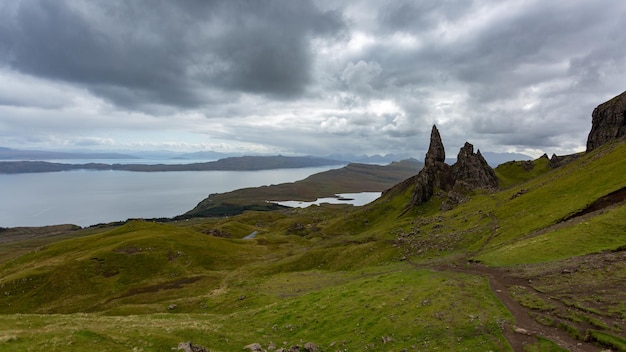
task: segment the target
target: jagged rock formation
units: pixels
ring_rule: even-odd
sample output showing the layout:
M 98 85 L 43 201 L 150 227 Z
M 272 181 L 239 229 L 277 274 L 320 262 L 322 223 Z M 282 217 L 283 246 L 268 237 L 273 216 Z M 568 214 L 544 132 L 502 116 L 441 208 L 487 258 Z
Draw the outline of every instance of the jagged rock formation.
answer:
M 418 173 L 414 190 L 412 196 L 411 203 L 416 205 L 424 203 L 430 199 L 436 189 L 441 189 L 445 191 L 451 191 L 453 183 L 452 176 L 449 165 L 444 162 L 445 158 L 445 151 L 438 129 L 434 125 L 431 132 L 429 148 L 425 158 L 425 163 L 423 169 Z
M 551 168 L 556 168 L 564 165 L 574 160 L 583 155 L 582 153 L 576 153 L 578 154 L 573 154 L 560 156 L 553 154 L 551 158 L 549 160 L 549 164 Z M 547 158 L 547 154 L 545 154 L 541 157 L 543 157 Z
M 474 153 L 472 144 L 466 142 L 464 146 L 460 150 L 457 158 L 457 162 L 452 167 L 453 176 L 457 183 L 460 181 L 467 184 L 472 188 L 496 188 L 498 185 L 498 179 L 493 169 L 488 164 L 480 152 L 480 150 Z
M 612 140 L 618 139 L 626 137 L 626 92 L 623 93 L 604 103 L 595 108 L 592 114 L 592 128 L 588 136 L 586 152 L 589 152 L 598 147 Z
M 474 153 L 473 145 L 466 142 L 459 152 L 456 163 L 450 166 L 445 163 L 445 150 L 438 129 L 433 125 L 429 148 L 425 158 L 425 163 L 424 167 L 417 176 L 411 201 L 411 205 L 419 205 L 429 200 L 437 190 L 447 193 L 447 198 L 442 206 L 443 209 L 449 209 L 464 200 L 468 192 L 474 189 L 481 188 L 489 189 L 498 187 L 498 180 L 493 169 L 488 164 L 480 152 Z

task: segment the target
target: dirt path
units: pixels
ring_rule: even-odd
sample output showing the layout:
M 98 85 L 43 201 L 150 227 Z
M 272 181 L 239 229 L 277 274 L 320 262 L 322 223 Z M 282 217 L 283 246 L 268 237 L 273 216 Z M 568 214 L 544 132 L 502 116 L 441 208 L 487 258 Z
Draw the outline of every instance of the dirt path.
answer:
M 543 337 L 550 340 L 569 351 L 582 352 L 592 351 L 597 352 L 603 349 L 589 342 L 582 342 L 573 338 L 564 331 L 555 327 L 551 327 L 545 326 L 539 323 L 532 317 L 533 311 L 523 306 L 513 299 L 508 292 L 508 288 L 512 286 L 522 286 L 534 291 L 528 280 L 518 277 L 514 277 L 502 270 L 488 267 L 479 264 L 434 266 L 421 266 L 418 264 L 413 264 L 417 267 L 429 269 L 435 271 L 445 271 L 484 276 L 489 280 L 491 290 L 494 294 L 506 307 L 511 312 L 517 325 L 505 327 L 504 335 L 515 352 L 524 351 L 524 345 L 537 343 L 536 336 Z

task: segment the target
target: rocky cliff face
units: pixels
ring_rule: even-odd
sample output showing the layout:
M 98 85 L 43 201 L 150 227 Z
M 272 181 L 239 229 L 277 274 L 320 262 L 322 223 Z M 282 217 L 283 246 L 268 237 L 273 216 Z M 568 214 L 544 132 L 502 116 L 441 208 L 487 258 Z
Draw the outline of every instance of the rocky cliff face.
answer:
M 433 125 L 429 148 L 425 158 L 425 163 L 424 167 L 417 176 L 410 205 L 419 205 L 429 200 L 437 190 L 447 195 L 442 208 L 449 209 L 463 200 L 469 191 L 479 188 L 487 189 L 498 187 L 498 180 L 495 173 L 479 152 L 474 153 L 472 144 L 466 142 L 459 152 L 457 161 L 454 165 L 450 166 L 445 163 L 445 151 L 438 129 Z
M 626 92 L 621 94 L 595 108 L 592 114 L 592 128 L 588 136 L 586 152 L 589 152 L 598 147 L 612 140 L 626 138 Z
M 498 180 L 493 169 L 488 164 L 481 154 L 479 150 L 475 153 L 474 153 L 472 144 L 466 142 L 464 146 L 460 149 L 457 159 L 457 162 L 452 166 L 452 170 L 455 181 L 462 181 L 469 185 L 472 188 L 496 188 L 498 185 Z

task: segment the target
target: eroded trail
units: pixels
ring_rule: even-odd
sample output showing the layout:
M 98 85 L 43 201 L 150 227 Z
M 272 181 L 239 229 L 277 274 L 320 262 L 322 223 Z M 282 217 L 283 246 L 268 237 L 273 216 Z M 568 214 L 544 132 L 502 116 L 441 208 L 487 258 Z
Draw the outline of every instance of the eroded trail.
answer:
M 533 317 L 534 311 L 523 306 L 511 297 L 508 290 L 512 286 L 525 287 L 535 292 L 528 279 L 513 276 L 503 270 L 487 267 L 479 264 L 471 263 L 470 264 L 458 265 L 433 266 L 413 264 L 417 267 L 437 271 L 446 271 L 483 276 L 488 279 L 493 293 L 506 307 L 511 313 L 516 321 L 515 326 L 505 326 L 504 335 L 515 352 L 524 351 L 524 346 L 538 342 L 536 337 L 543 337 L 570 351 L 578 351 L 582 352 L 593 351 L 601 351 L 602 348 L 589 342 L 585 342 L 577 340 L 559 328 L 546 326 L 539 323 Z

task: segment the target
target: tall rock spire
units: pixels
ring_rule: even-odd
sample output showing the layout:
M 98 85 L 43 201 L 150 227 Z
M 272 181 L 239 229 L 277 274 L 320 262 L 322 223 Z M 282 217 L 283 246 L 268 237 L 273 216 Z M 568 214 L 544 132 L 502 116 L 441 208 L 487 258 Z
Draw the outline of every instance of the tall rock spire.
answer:
M 425 157 L 425 164 L 434 164 L 435 161 L 441 162 L 445 162 L 445 151 L 444 146 L 442 142 L 441 137 L 437 128 L 436 125 L 433 125 L 430 138 L 430 142 L 428 151 Z

